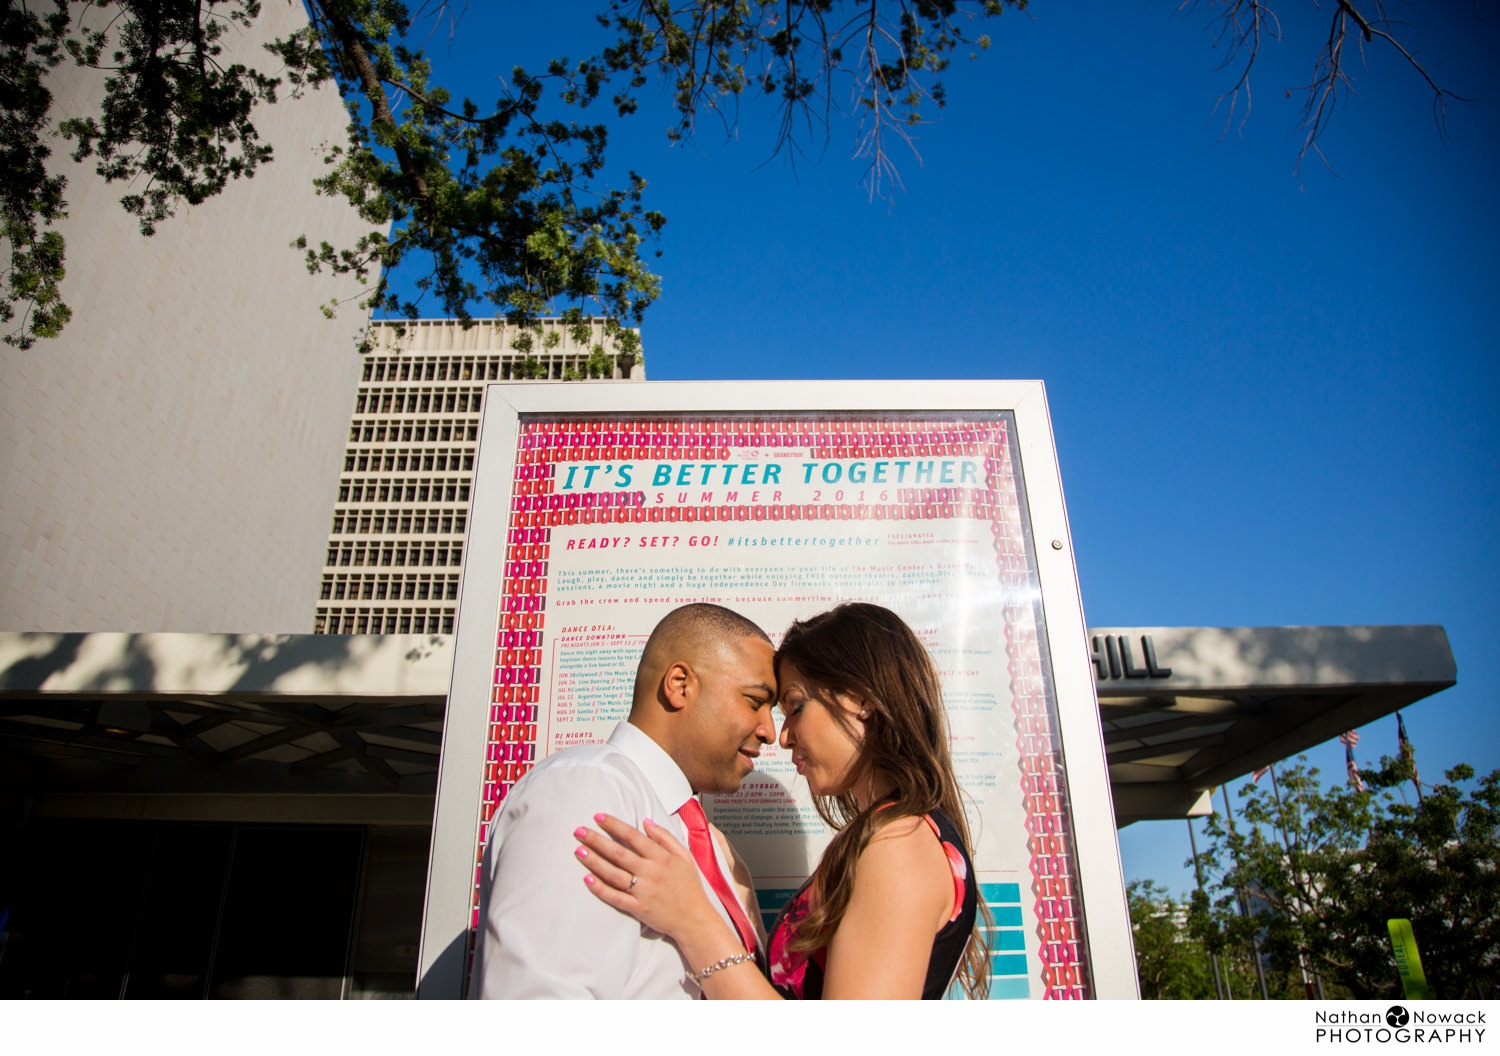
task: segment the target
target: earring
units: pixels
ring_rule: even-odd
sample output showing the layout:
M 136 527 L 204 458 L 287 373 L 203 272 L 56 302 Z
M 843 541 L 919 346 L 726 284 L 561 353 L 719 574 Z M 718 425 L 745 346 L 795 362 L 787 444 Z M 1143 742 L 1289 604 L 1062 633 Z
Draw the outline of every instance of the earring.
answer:
M 869 718 L 869 714 L 868 710 L 862 709 L 859 713 L 859 718 L 862 720 L 866 720 Z

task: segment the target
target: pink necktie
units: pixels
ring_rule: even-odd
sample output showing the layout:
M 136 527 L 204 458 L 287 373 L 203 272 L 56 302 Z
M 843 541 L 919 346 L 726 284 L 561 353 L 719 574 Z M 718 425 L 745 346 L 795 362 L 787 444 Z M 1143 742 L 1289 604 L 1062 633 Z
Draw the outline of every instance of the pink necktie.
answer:
M 689 798 L 677 813 L 687 826 L 689 834 L 689 848 L 700 870 L 708 880 L 736 926 L 746 951 L 755 952 L 758 944 L 756 934 L 739 900 L 726 880 L 719 866 L 707 820 L 700 804 L 696 798 Z

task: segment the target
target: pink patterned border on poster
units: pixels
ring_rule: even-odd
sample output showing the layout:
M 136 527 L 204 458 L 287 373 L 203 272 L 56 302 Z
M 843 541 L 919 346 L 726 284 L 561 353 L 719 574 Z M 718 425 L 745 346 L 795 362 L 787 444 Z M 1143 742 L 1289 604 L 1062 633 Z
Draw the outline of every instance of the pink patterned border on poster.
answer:
M 1022 775 L 1031 884 L 1047 999 L 1086 999 L 1090 994 L 1083 920 L 1078 887 L 1056 703 L 1050 691 L 1049 665 L 1044 659 L 1038 628 L 1041 615 L 1036 604 L 1015 604 L 1013 599 L 1006 607 L 1004 624 Z M 988 485 L 1003 495 L 991 524 L 1001 581 L 1012 589 L 1010 598 L 1036 586 L 1036 576 L 1028 548 L 1020 495 L 1008 431 L 1001 427 L 994 452 L 986 458 Z
M 479 827 L 475 840 L 470 942 L 477 926 L 480 870 L 489 823 L 508 791 L 536 763 L 551 528 L 558 525 L 670 522 L 913 521 L 973 518 L 990 523 L 1000 581 L 1008 589 L 1004 623 L 1030 863 L 1045 999 L 1089 997 L 1090 983 L 1055 699 L 1050 689 L 1050 667 L 1040 635 L 1039 587 L 1025 525 L 1011 417 L 1003 414 L 954 415 L 872 414 L 810 416 L 800 412 L 787 414 L 594 417 L 523 416 L 519 428 L 495 655 Z M 736 448 L 804 448 L 820 459 L 914 458 L 962 455 L 984 460 L 984 487 L 895 487 L 894 502 L 646 507 L 644 490 L 560 494 L 556 488 L 559 466 L 615 460 L 725 461 Z

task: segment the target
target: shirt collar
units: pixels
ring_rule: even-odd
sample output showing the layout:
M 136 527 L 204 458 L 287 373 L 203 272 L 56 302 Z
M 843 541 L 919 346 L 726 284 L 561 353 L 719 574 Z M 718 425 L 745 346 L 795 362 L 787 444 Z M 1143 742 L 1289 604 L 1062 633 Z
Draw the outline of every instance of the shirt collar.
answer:
M 618 724 L 607 742 L 625 754 L 639 767 L 659 799 L 674 814 L 693 794 L 690 783 L 678 765 L 666 751 L 645 732 L 626 721 Z

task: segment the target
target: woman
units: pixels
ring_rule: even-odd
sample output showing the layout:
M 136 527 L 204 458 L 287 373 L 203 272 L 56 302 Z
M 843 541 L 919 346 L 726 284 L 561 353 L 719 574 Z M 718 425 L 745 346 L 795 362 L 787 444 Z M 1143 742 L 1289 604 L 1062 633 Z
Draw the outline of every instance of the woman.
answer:
M 984 997 L 988 988 L 988 952 L 976 918 L 976 886 L 967 849 L 971 843 L 949 755 L 939 679 L 925 648 L 899 616 L 879 606 L 851 602 L 806 621 L 793 622 L 777 654 L 778 704 L 785 716 L 779 740 L 808 784 L 820 816 L 838 831 L 811 877 L 783 911 L 769 942 L 769 983 L 705 896 L 692 857 L 665 829 L 647 822 L 645 834 L 607 815 L 595 816 L 608 836 L 580 828 L 579 856 L 591 873 L 583 878 L 599 898 L 673 939 L 709 998 L 941 998 L 956 977 L 970 997 Z

